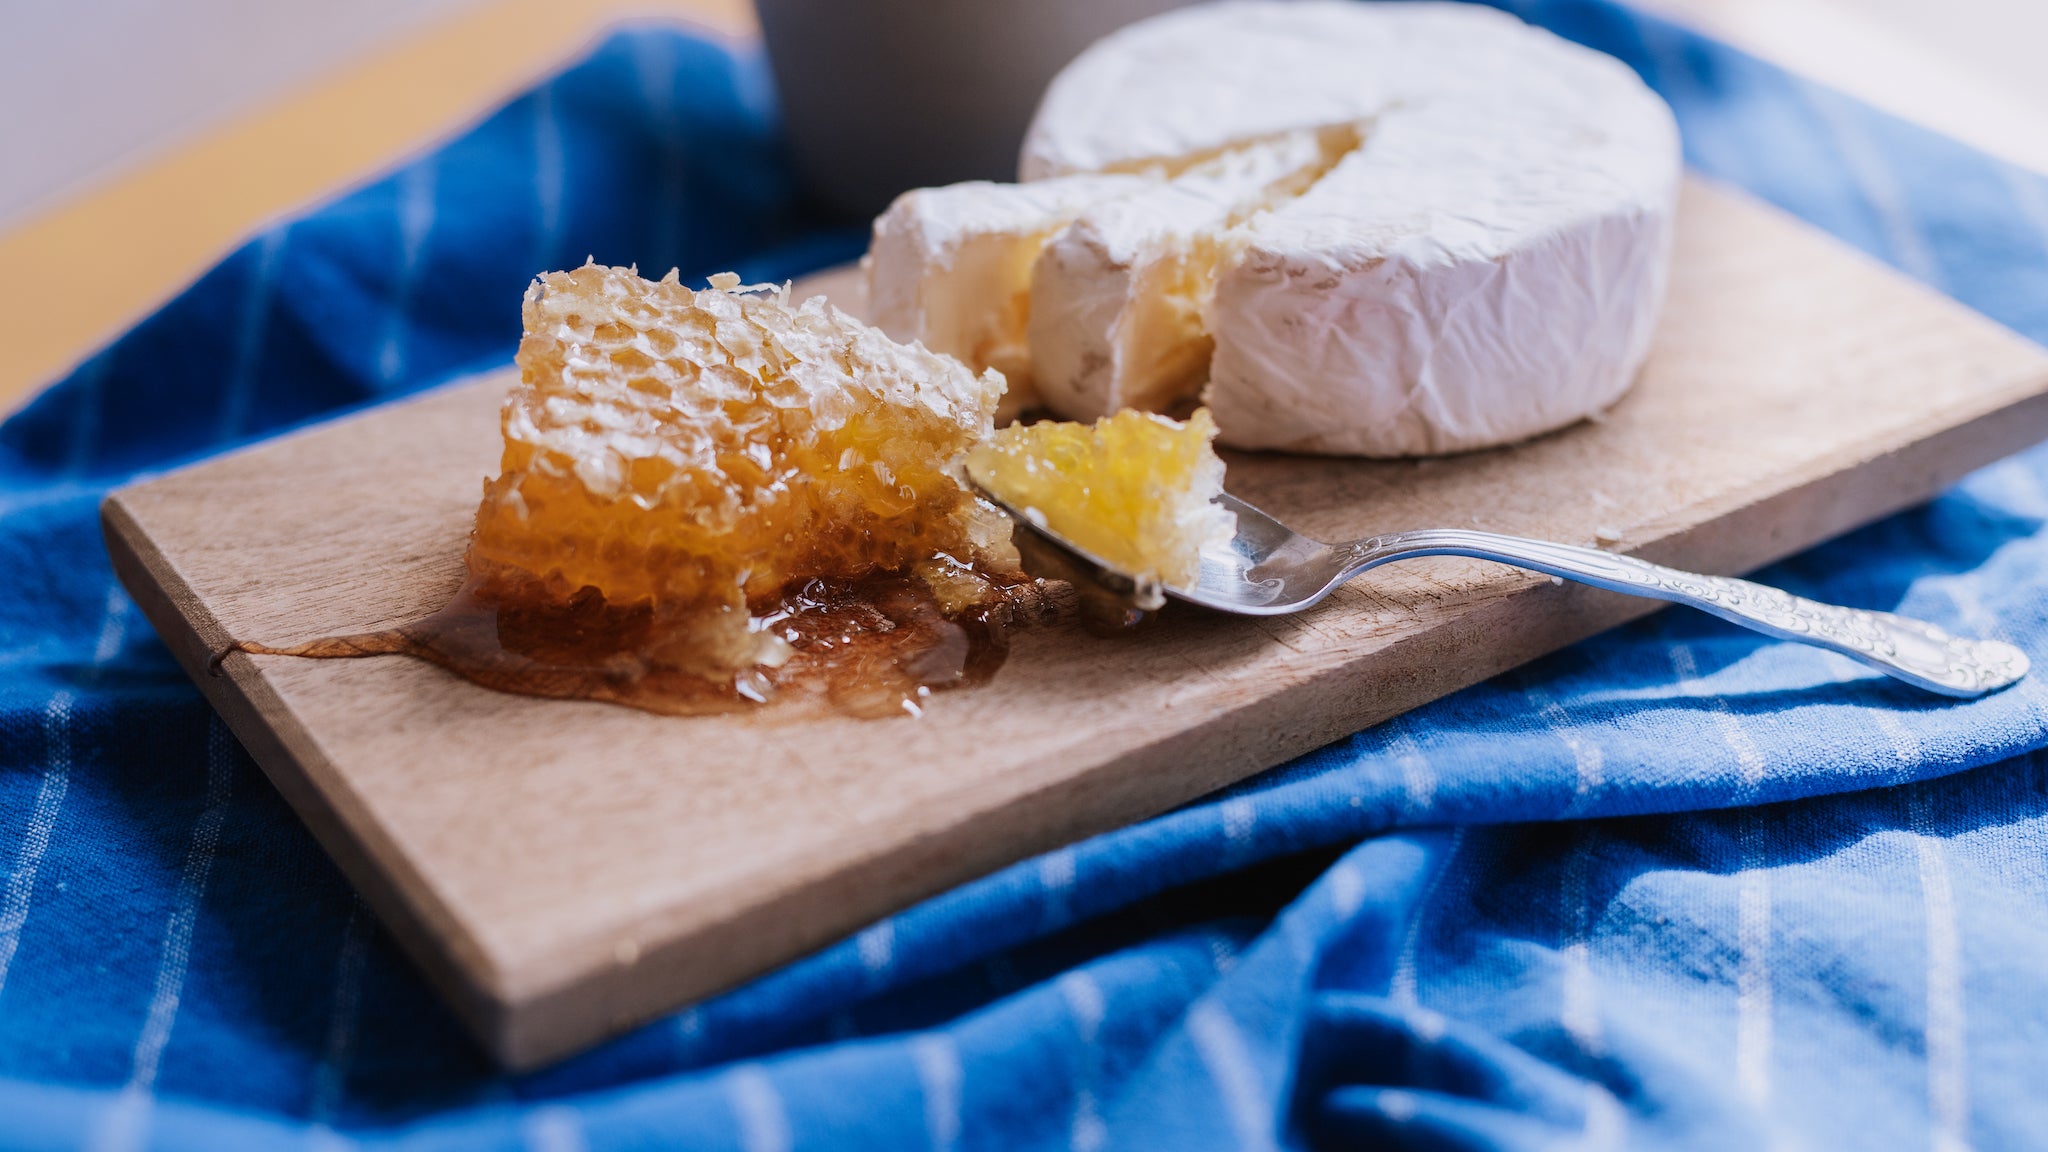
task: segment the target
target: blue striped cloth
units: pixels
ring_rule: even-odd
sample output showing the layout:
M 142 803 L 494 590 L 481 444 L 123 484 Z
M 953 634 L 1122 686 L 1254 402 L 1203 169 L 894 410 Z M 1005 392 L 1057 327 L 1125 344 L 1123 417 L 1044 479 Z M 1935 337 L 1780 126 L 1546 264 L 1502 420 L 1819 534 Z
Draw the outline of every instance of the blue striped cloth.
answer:
M 1350 1147 L 2022 1147 L 2048 1134 L 2048 778 L 2048 677 L 1967 705 L 1912 694 L 1837 658 L 1677 611 L 1619 630 L 1331 746 L 1182 810 L 1021 864 L 900 913 L 818 954 L 537 1075 L 496 1073 L 470 1044 L 179 672 L 109 574 L 94 515 L 110 486 L 306 420 L 409 392 L 510 356 L 519 291 L 536 268 L 598 260 L 774 280 L 851 256 L 863 237 L 811 220 L 791 190 L 761 60 L 752 51 L 650 28 L 627 33 L 428 156 L 261 234 L 0 428 L 0 1149 L 466 1148 L 1025 1149 Z M 2048 183 L 1692 34 L 1602 0 L 1523 0 L 1514 11 L 1632 63 L 1676 108 L 1694 166 L 1752 191 L 2025 334 L 2048 339 Z M 1807 595 L 1907 612 L 2020 642 L 2048 667 L 2048 453 L 1992 466 L 1940 499 L 1770 569 L 1765 578 Z

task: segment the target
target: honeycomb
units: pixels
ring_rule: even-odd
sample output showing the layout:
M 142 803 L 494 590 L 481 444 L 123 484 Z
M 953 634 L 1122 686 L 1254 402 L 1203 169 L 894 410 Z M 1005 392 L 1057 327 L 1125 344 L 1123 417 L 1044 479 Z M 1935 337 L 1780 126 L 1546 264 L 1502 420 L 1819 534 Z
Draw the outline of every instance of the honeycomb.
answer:
M 503 406 L 501 475 L 487 481 L 467 558 L 473 582 L 490 597 L 570 604 L 597 595 L 612 608 L 646 608 L 678 624 L 665 662 L 710 673 L 787 659 L 787 647 L 755 618 L 806 580 L 854 580 L 892 570 L 926 575 L 943 605 L 971 603 L 984 573 L 1015 571 L 1007 519 L 963 487 L 963 453 L 987 435 L 1005 382 L 995 371 L 977 376 L 955 360 L 891 341 L 816 298 L 793 306 L 784 292 L 743 287 L 728 273 L 701 291 L 594 264 L 538 278 L 524 300 L 519 382 Z
M 966 468 L 976 483 L 1043 527 L 1135 580 L 1188 588 L 1199 582 L 1201 548 L 1227 542 L 1235 532 L 1235 516 L 1211 501 L 1222 492 L 1224 466 L 1210 445 L 1218 431 L 1207 409 L 1197 409 L 1185 423 L 1159 415 L 1126 409 L 1091 423 L 1049 421 L 1005 427 L 968 455 Z

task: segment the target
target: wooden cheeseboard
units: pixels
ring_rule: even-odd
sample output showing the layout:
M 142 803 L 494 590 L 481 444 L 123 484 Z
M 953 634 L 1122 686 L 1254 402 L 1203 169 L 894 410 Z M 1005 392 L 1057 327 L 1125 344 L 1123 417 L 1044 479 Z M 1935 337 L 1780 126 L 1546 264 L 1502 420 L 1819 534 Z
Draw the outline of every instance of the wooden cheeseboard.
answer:
M 335 858 L 493 1053 L 517 1068 L 541 1064 L 809 951 L 894 909 L 1026 855 L 1147 816 L 1656 607 L 1476 561 L 1443 558 L 1376 570 L 1306 616 L 1252 621 L 1182 613 L 1137 636 L 1104 640 L 1062 621 L 1020 632 L 1008 663 L 987 687 L 934 695 L 924 717 L 880 720 L 761 713 L 673 719 L 604 704 L 498 695 L 407 657 L 324 661 L 233 654 L 210 676 L 207 664 L 234 639 L 279 643 L 389 626 L 438 608 L 455 589 L 482 479 L 496 469 L 502 373 L 322 425 L 119 491 L 103 507 L 108 543 L 121 578 L 189 673 Z M 2048 352 L 1745 197 L 1692 180 L 1684 192 L 1670 300 L 1644 379 L 1607 417 L 1515 448 L 1418 463 L 1232 455 L 1229 488 L 1306 530 L 1332 539 L 1427 526 L 1466 526 L 1606 546 L 1695 570 L 1738 574 L 1933 495 L 1970 470 L 2048 436 Z

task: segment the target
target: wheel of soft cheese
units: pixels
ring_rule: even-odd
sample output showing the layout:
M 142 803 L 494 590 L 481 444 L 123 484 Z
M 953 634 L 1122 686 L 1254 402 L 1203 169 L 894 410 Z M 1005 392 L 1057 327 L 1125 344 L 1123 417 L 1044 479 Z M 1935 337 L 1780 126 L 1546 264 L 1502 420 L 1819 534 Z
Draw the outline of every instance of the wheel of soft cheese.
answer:
M 1091 172 L 1176 172 L 1196 159 L 1256 147 L 1301 130 L 1355 123 L 1360 143 L 1301 194 L 1235 224 L 1217 237 L 1218 257 L 1201 315 L 1214 348 L 1205 399 L 1231 446 L 1392 457 L 1455 452 L 1514 442 L 1579 420 L 1617 401 L 1641 368 L 1665 292 L 1681 158 L 1671 111 L 1623 64 L 1488 8 L 1460 4 L 1293 0 L 1244 0 L 1197 6 L 1121 30 L 1083 53 L 1049 87 L 1025 142 L 1020 168 L 1027 181 Z

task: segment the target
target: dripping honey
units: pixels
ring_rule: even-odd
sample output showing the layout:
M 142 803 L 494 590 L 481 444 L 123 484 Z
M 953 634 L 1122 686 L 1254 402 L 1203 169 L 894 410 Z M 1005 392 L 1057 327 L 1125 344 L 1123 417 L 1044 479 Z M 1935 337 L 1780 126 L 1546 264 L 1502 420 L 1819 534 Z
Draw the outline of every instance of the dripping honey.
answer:
M 783 664 L 712 677 L 677 660 L 687 654 L 687 621 L 665 620 L 651 606 L 614 607 L 591 588 L 563 603 L 494 595 L 485 583 L 471 579 L 441 610 L 393 629 L 324 638 L 286 647 L 239 641 L 224 651 L 330 659 L 404 654 L 429 661 L 490 689 L 531 696 L 606 701 L 665 715 L 703 715 L 758 707 L 809 708 L 868 718 L 920 714 L 931 693 L 988 682 L 1008 655 L 1008 627 L 1034 593 L 1023 580 L 1002 587 L 985 604 L 948 615 L 925 582 L 913 576 L 878 575 L 855 581 L 808 580 L 754 622 L 787 642 L 792 654 Z
M 397 628 L 278 647 L 243 642 L 228 651 L 329 658 L 406 653 L 489 687 L 528 695 L 608 701 L 666 714 L 695 714 L 806 701 L 858 716 L 916 714 L 931 692 L 988 680 L 1007 652 L 1004 629 L 1017 606 L 1039 594 L 1022 573 L 1006 519 L 963 487 L 957 462 L 988 434 L 1005 382 L 913 345 L 900 345 L 815 299 L 801 303 L 723 275 L 703 292 L 595 264 L 538 278 L 522 304 L 521 377 L 503 406 L 501 473 L 486 483 L 466 555 L 469 580 L 443 609 Z

